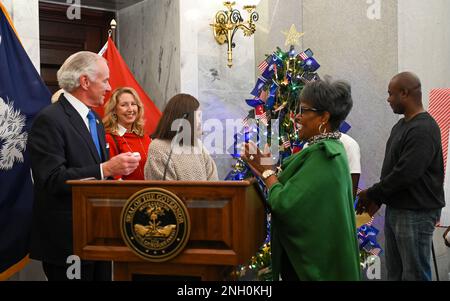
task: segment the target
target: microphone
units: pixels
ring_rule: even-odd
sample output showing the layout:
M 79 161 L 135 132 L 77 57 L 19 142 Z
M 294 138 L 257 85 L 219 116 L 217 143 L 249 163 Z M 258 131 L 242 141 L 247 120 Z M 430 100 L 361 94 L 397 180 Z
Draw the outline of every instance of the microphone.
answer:
M 169 155 L 166 164 L 165 162 L 165 166 L 163 176 L 163 181 L 165 181 L 166 177 L 166 176 L 168 165 L 170 161 L 173 151 L 173 146 L 171 142 L 171 147 Z M 189 113 L 187 111 L 186 114 L 185 112 L 181 118 L 180 123 L 178 127 L 177 131 L 175 135 L 172 139 L 173 141 L 173 138 L 177 137 L 182 127 L 183 121 L 184 120 L 188 117 Z

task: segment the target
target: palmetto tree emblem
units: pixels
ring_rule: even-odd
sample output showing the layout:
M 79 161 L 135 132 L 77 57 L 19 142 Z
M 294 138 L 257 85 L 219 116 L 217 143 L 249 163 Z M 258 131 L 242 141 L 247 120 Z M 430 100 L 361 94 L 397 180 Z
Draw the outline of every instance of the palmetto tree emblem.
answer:
M 0 170 L 9 170 L 13 168 L 14 163 L 23 163 L 24 161 L 23 153 L 25 152 L 28 134 L 24 130 L 26 118 L 20 111 L 15 109 L 12 103 L 5 102 L 0 96 Z

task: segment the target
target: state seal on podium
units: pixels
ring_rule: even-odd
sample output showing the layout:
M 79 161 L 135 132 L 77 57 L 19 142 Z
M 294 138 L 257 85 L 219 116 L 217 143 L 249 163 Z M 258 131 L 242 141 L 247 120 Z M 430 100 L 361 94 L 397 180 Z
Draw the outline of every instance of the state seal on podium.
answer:
M 130 197 L 127 202 L 122 211 L 121 218 L 121 228 L 122 236 L 127 246 L 131 248 L 135 254 L 148 261 L 155 262 L 162 262 L 167 261 L 177 256 L 184 248 L 188 241 L 190 233 L 190 218 L 186 207 L 182 201 L 172 192 L 159 188 L 148 188 L 137 192 Z

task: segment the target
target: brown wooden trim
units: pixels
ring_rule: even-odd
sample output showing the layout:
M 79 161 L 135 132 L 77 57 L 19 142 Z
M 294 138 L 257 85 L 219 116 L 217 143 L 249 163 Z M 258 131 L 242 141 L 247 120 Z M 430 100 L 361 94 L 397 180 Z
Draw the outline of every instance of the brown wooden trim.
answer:
M 245 187 L 250 186 L 256 183 L 256 179 L 248 179 L 250 180 L 238 181 L 148 181 L 134 180 L 122 181 L 100 180 L 70 180 L 65 182 L 72 186 L 95 186 L 99 185 L 110 186 L 131 186 L 129 185 L 143 186 L 147 185 L 147 188 L 154 186 L 162 187 L 165 186 L 203 186 L 207 185 L 210 187 Z

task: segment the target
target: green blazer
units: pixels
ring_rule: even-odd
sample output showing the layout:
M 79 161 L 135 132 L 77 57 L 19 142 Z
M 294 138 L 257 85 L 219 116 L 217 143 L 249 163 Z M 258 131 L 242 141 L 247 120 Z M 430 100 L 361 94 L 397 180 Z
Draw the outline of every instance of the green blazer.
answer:
M 347 158 L 341 141 L 329 139 L 317 143 L 292 156 L 283 164 L 278 183 L 272 186 L 269 192 L 269 204 L 272 210 L 271 244 L 272 252 L 272 266 L 274 281 L 279 279 L 282 248 L 284 249 L 300 280 L 360 280 L 359 255 L 352 192 L 352 185 Z

